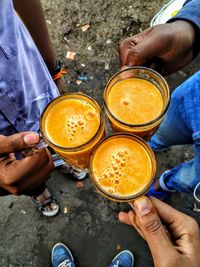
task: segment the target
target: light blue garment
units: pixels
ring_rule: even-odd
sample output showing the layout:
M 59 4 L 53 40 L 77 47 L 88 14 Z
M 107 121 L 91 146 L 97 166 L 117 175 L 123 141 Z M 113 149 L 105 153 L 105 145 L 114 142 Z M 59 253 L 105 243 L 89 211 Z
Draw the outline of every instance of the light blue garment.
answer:
M 29 33 L 20 19 L 14 11 L 12 0 L 1 0 L 0 3 L 0 134 L 9 135 L 17 132 L 26 131 L 39 131 L 39 119 L 42 112 L 48 103 L 53 99 L 59 95 L 59 93 L 40 54 Z
M 151 139 L 149 143 L 152 148 L 158 150 L 169 146 L 181 144 L 194 144 L 195 158 L 187 162 L 178 165 L 170 170 L 163 173 L 159 180 L 163 190 L 169 191 L 192 192 L 199 181 L 200 183 L 200 71 L 199 71 L 178 87 L 172 94 L 170 106 L 166 116 L 164 119 L 157 132 Z

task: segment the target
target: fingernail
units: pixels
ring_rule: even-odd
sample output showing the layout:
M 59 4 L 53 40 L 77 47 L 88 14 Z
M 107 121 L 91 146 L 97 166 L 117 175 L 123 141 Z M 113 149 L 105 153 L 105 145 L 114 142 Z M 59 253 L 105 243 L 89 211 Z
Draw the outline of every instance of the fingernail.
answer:
M 24 141 L 27 145 L 33 145 L 38 143 L 39 141 L 39 135 L 36 133 L 31 133 L 33 134 L 28 134 L 23 137 Z
M 134 202 L 134 204 L 136 211 L 137 212 L 141 215 L 143 216 L 146 215 L 151 212 L 152 208 L 152 205 L 150 200 L 146 197 L 143 197 L 139 199 Z

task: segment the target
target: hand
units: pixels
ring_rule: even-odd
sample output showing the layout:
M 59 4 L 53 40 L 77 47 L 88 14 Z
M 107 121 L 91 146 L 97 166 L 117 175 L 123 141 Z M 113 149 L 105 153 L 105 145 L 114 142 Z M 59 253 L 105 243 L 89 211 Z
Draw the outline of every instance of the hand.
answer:
M 166 204 L 154 198 L 141 197 L 130 204 L 134 206 L 134 212 L 129 210 L 129 213 L 121 212 L 119 214 L 119 220 L 126 224 L 132 225 L 146 240 L 151 251 L 155 267 L 200 267 L 200 233 L 199 228 L 194 219 L 178 211 Z
M 196 37 L 196 32 L 194 26 L 190 23 L 186 21 L 181 20 L 171 23 L 163 24 L 159 25 L 149 28 L 142 32 L 132 37 L 127 38 L 121 42 L 119 48 L 120 62 L 122 68 L 129 66 L 138 66 L 145 65 L 155 69 L 162 74 L 166 75 L 174 72 L 182 68 L 192 61 L 194 57 L 193 49 Z
M 66 85 L 65 81 L 63 77 L 59 77 L 61 78 L 57 79 L 54 81 L 61 95 L 65 93 L 66 93 Z
M 37 133 L 29 132 L 21 133 L 6 137 L 7 136 L 0 135 L 0 188 L 4 189 L 9 193 L 17 195 L 24 194 L 29 194 L 32 190 L 36 188 L 47 180 L 50 173 L 54 168 L 52 158 L 50 154 L 47 149 L 35 149 L 25 158 L 18 160 L 15 157 L 14 152 L 19 152 L 24 150 L 30 148 L 34 147 L 39 141 L 39 136 Z

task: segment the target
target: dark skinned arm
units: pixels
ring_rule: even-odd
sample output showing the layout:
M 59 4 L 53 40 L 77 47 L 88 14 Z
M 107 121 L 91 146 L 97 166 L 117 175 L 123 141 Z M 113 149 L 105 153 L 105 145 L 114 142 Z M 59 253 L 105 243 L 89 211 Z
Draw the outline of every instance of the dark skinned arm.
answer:
M 40 0 L 13 0 L 14 6 L 15 9 L 20 16 L 30 33 L 47 66 L 49 70 L 50 69 L 54 68 L 56 64 L 56 56 L 53 48 L 51 42 L 46 23 L 45 17 L 42 6 Z

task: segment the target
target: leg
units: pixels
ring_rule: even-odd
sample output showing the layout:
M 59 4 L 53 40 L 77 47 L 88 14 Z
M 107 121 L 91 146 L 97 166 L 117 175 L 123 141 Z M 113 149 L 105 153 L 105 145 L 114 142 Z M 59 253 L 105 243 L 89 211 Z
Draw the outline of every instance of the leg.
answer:
M 200 121 L 199 123 L 200 115 L 200 71 L 194 75 L 187 80 L 182 84 L 173 92 L 169 109 L 166 115 L 157 132 L 151 139 L 149 143 L 151 147 L 155 150 L 159 150 L 167 147 L 173 145 L 184 144 L 189 143 L 193 144 L 192 135 L 193 133 L 200 130 Z
M 129 251 L 127 250 L 123 250 L 125 251 L 122 251 L 115 256 L 115 258 L 114 258 L 109 266 L 110 267 L 133 267 L 134 262 L 134 258 L 133 254 Z
M 191 192 L 199 181 L 200 179 L 200 173 L 199 169 L 200 163 L 200 151 L 199 153 L 200 142 L 200 71 L 199 71 L 175 90 L 175 91 L 172 95 L 172 99 L 169 110 L 166 117 L 160 127 L 157 133 L 150 139 L 150 144 L 153 149 L 158 150 L 173 145 L 189 143 L 194 144 L 196 155 L 194 159 L 186 163 L 181 164 L 168 171 L 164 172 L 158 181 L 153 185 L 148 194 L 159 197 L 156 192 L 160 190 L 168 191 Z
M 195 144 L 195 148 L 196 154 L 195 158 L 185 163 L 182 163 L 168 171 L 164 172 L 161 176 L 159 180 L 160 187 L 165 191 L 174 192 L 172 191 L 183 192 L 193 192 L 195 187 L 200 181 L 200 149 L 199 144 Z M 197 193 L 200 193 L 199 188 L 198 189 Z
M 73 256 L 71 252 L 68 247 L 61 243 L 58 243 L 53 247 L 52 252 L 52 263 L 53 267 L 63 267 L 67 266 L 72 267 L 76 267 L 75 265 Z
M 39 209 L 42 213 L 45 216 L 52 217 L 50 216 L 55 216 L 59 211 L 59 206 L 57 202 L 53 196 L 51 194 L 45 184 L 42 184 L 42 185 L 30 193 L 30 194 L 32 197 L 33 202 L 37 205 Z

